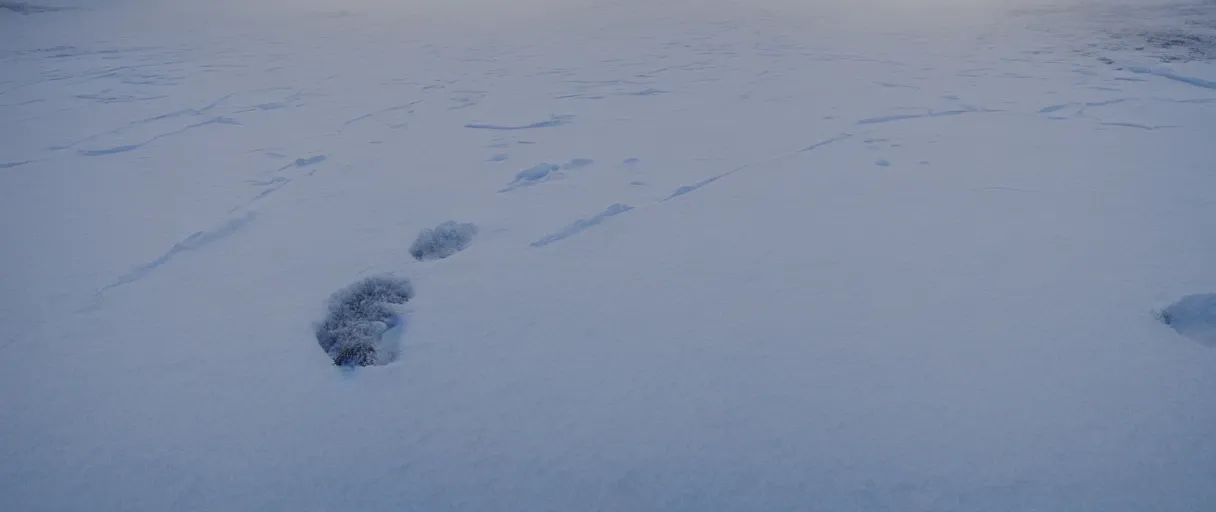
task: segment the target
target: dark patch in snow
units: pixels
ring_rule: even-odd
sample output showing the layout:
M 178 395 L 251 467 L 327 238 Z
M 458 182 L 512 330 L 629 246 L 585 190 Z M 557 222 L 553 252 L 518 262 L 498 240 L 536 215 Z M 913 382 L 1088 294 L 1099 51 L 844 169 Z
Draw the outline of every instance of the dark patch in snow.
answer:
M 876 161 L 876 165 L 882 167 L 888 167 L 891 165 L 890 162 L 884 159 L 880 159 Z
M 490 157 L 487 161 L 494 162 L 502 162 L 508 159 L 508 154 L 495 154 Z
M 440 224 L 433 229 L 424 229 L 419 234 L 409 251 L 414 258 L 420 261 L 446 258 L 468 247 L 479 229 L 472 223 L 458 223 L 454 221 L 447 221 Z
M 1196 294 L 1184 297 L 1158 313 L 1157 318 L 1183 336 L 1210 347 L 1216 347 L 1216 294 Z
M 403 316 L 392 306 L 404 304 L 414 297 L 413 285 L 406 279 L 385 275 L 366 278 L 336 292 L 328 298 L 328 314 L 325 320 L 315 327 L 316 339 L 321 347 L 337 366 L 363 366 L 388 364 L 396 359 L 398 350 L 384 343 L 384 333 L 404 323 Z

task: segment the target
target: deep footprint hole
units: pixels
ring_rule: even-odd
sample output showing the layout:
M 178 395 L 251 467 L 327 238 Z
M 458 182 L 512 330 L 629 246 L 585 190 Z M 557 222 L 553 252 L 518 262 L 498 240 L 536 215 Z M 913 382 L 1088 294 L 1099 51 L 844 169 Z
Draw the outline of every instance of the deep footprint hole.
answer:
M 414 297 L 414 289 L 409 280 L 388 275 L 382 275 L 365 278 L 331 294 L 327 303 L 328 314 L 324 320 L 316 325 L 315 333 L 318 344 L 333 361 L 335 365 L 346 367 L 385 365 L 394 361 L 399 357 L 401 349 L 400 335 L 404 330 L 406 319 L 400 307 Z
M 1174 329 L 1177 333 L 1207 346 L 1216 347 L 1216 294 L 1197 294 L 1184 297 L 1178 301 L 1157 313 L 1157 318 L 1165 324 Z
M 473 239 L 478 232 L 478 227 L 471 223 L 458 223 L 454 221 L 446 221 L 431 229 L 424 229 L 417 237 L 409 250 L 410 254 L 419 261 L 443 259 L 465 249 L 471 244 Z

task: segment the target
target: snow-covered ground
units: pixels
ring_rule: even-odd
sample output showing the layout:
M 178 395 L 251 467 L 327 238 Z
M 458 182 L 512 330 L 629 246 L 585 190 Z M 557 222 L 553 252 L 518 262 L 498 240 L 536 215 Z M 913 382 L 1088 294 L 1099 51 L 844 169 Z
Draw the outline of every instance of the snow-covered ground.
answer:
M 45 0 L 0 16 L 0 510 L 416 511 L 1216 511 L 1216 351 L 1165 326 L 1156 312 L 1186 295 L 1216 293 L 1216 4 L 1157 0 L 1085 3 L 939 0 L 520 0 L 219 0 Z M 331 292 L 384 272 L 411 279 L 416 293 L 383 340 L 401 351 L 390 365 L 337 368 L 315 338 Z M 409 250 L 419 232 L 450 220 L 477 226 L 472 241 L 449 257 L 414 259 Z

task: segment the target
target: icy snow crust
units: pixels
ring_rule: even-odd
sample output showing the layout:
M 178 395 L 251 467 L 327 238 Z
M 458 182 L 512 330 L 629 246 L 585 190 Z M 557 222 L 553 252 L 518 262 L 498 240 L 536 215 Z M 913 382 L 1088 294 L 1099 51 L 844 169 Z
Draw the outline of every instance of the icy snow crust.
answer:
M 38 0 L 39 12 L 0 11 L 0 504 L 3 511 L 585 511 L 1216 511 L 1216 350 L 1183 331 L 1210 321 L 1189 297 L 1216 293 L 1216 99 L 1211 2 L 565 0 L 561 1 Z M 334 291 L 385 273 L 409 280 L 418 294 L 352 323 L 396 360 L 354 369 L 338 367 L 316 337 Z M 409 252 L 415 235 L 451 219 L 479 226 L 475 241 L 453 257 L 419 262 Z

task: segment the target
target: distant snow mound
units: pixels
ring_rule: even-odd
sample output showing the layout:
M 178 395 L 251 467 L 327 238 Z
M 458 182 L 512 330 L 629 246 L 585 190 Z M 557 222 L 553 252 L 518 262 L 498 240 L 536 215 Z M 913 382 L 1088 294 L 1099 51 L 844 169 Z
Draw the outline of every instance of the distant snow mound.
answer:
M 382 339 L 385 332 L 399 325 L 403 320 L 392 306 L 406 303 L 415 296 L 412 284 L 406 279 L 385 275 L 366 278 L 337 291 L 328 298 L 328 317 L 316 327 L 316 338 L 322 349 L 340 366 L 363 366 L 388 364 L 397 358 L 395 347 L 386 347 Z
M 1208 346 L 1216 347 L 1216 294 L 1197 294 L 1184 297 L 1177 302 L 1162 310 L 1158 315 L 1160 320 L 1171 327 L 1180 334 Z
M 421 231 L 409 251 L 414 258 L 420 261 L 446 258 L 468 247 L 479 229 L 472 223 L 458 223 L 454 221 L 446 221 L 434 228 Z

